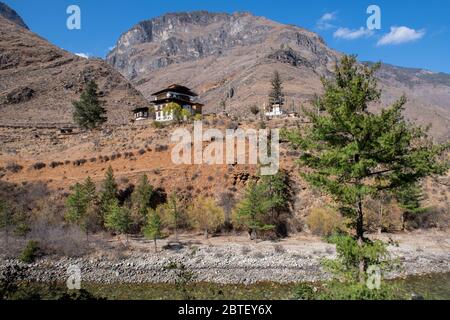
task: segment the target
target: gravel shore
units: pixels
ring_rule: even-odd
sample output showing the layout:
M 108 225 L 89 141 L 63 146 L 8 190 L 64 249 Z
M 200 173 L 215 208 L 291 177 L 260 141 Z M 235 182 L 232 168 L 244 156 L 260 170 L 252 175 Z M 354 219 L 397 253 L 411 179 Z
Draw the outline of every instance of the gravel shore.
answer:
M 80 268 L 82 281 L 106 283 L 165 283 L 175 281 L 174 270 L 168 270 L 167 266 L 171 263 L 183 264 L 189 270 L 194 272 L 196 281 L 223 283 L 239 283 L 248 284 L 264 281 L 281 282 L 281 283 L 322 280 L 328 277 L 321 267 L 320 262 L 322 258 L 333 258 L 335 254 L 334 246 L 316 239 L 302 240 L 293 239 L 280 243 L 263 242 L 259 243 L 232 242 L 200 244 L 178 247 L 174 245 L 155 254 L 148 245 L 147 253 L 137 249 L 123 257 L 102 256 L 81 258 L 58 258 L 44 257 L 28 265 L 27 280 L 44 282 L 53 281 L 67 281 L 69 267 L 74 265 Z M 398 243 L 389 247 L 392 256 L 401 262 L 401 269 L 385 276 L 390 278 L 429 273 L 450 272 L 450 237 L 444 234 L 438 236 L 418 235 L 388 237 Z M 0 270 L 9 265 L 18 263 L 17 260 L 0 258 Z

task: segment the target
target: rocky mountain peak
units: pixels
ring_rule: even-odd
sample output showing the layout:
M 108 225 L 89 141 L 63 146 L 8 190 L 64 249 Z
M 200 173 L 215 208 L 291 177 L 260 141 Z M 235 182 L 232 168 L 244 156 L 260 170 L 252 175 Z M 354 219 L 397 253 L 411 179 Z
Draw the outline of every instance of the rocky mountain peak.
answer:
M 169 13 L 137 24 L 121 36 L 115 47 L 107 56 L 107 61 L 117 69 L 130 80 L 139 81 L 150 73 L 173 64 L 195 61 L 209 57 L 219 57 L 228 55 L 231 50 L 245 50 L 253 46 L 260 46 L 261 58 L 288 60 L 295 64 L 308 58 L 311 62 L 303 65 L 313 67 L 321 67 L 320 73 L 327 73 L 323 66 L 334 60 L 321 37 L 300 27 L 283 25 L 262 17 L 255 16 L 247 12 L 225 13 L 213 13 L 206 11 L 195 11 L 191 12 Z M 281 49 L 286 52 L 276 52 Z

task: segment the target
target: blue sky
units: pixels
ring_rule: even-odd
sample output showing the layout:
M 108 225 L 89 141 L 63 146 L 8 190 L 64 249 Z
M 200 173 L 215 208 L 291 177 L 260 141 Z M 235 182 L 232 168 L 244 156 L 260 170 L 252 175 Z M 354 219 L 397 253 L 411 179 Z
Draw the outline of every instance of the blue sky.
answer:
M 247 11 L 283 23 L 297 25 L 319 33 L 331 48 L 347 53 L 358 54 L 360 60 L 379 61 L 402 66 L 422 68 L 450 73 L 450 1 L 446 0 L 408 1 L 404 0 L 386 1 L 374 0 L 370 1 L 360 0 L 335 1 L 319 0 L 226 0 L 90 0 L 1 0 L 18 12 L 32 30 L 57 45 L 72 52 L 104 57 L 108 51 L 115 43 L 120 35 L 138 22 L 169 12 L 201 10 L 232 13 L 238 11 Z M 66 10 L 69 5 L 78 5 L 81 9 L 81 30 L 67 30 L 66 23 L 68 16 Z M 369 16 L 366 12 L 369 5 L 378 5 L 381 10 L 381 30 L 368 30 L 366 22 Z

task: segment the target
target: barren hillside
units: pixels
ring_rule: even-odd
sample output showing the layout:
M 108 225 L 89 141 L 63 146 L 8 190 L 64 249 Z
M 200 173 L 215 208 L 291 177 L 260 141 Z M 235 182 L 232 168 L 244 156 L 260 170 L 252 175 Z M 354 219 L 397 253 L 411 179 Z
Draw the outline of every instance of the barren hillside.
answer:
M 151 184 L 165 195 L 175 192 L 184 199 L 191 200 L 198 195 L 204 195 L 219 199 L 223 193 L 231 193 L 234 200 L 240 199 L 244 195 L 246 185 L 257 174 L 257 167 L 253 165 L 177 165 L 172 162 L 171 154 L 174 144 L 170 141 L 171 133 L 177 126 L 155 129 L 149 126 L 149 122 L 138 125 L 112 126 L 100 131 L 85 133 L 76 133 L 68 135 L 60 134 L 55 129 L 26 129 L 0 128 L 0 138 L 2 142 L 0 149 L 0 178 L 4 183 L 20 185 L 24 184 L 43 183 L 52 191 L 68 192 L 71 186 L 89 176 L 100 186 L 108 166 L 112 166 L 120 188 L 124 192 L 131 190 L 143 174 L 147 174 Z M 291 228 L 301 230 L 301 220 L 309 214 L 311 208 L 323 205 L 331 200 L 311 189 L 301 177 L 294 161 L 299 156 L 298 152 L 291 151 L 287 143 L 282 143 L 280 151 L 280 167 L 288 173 L 291 179 L 294 193 L 294 215 L 290 221 Z M 423 184 L 426 195 L 426 205 L 447 208 L 450 191 L 449 176 L 433 179 L 427 179 Z M 204 129 L 213 127 L 224 131 L 230 124 L 229 120 L 221 118 L 205 121 Z M 287 119 L 268 122 L 269 127 L 289 127 L 298 124 L 296 119 Z M 250 121 L 239 124 L 241 129 L 257 128 L 257 122 Z M 184 129 L 193 130 L 192 124 L 185 124 Z M 205 142 L 203 148 L 209 144 Z
M 78 98 L 87 81 L 94 79 L 98 84 L 102 99 L 108 112 L 108 118 L 111 123 L 127 123 L 131 117 L 130 110 L 137 106 L 145 105 L 146 101 L 139 92 L 134 89 L 124 77 L 103 61 L 82 58 L 56 47 L 32 32 L 0 16 L 0 124 L 23 124 L 28 125 L 48 123 L 72 123 L 72 102 Z

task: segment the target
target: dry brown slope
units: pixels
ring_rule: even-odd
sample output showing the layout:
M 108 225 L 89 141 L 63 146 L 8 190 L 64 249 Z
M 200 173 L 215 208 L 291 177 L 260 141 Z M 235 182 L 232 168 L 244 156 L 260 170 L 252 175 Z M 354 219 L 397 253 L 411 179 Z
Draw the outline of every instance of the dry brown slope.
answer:
M 135 185 L 145 172 L 154 188 L 162 188 L 169 194 L 173 192 L 186 195 L 191 199 L 198 195 L 207 195 L 216 197 L 225 192 L 232 192 L 238 198 L 243 195 L 247 180 L 258 171 L 256 165 L 175 165 L 171 158 L 174 144 L 170 141 L 171 133 L 176 127 L 156 129 L 149 125 L 134 125 L 118 126 L 103 130 L 71 135 L 57 135 L 55 130 L 47 129 L 35 130 L 31 128 L 18 131 L 11 128 L 0 128 L 0 139 L 7 137 L 0 146 L 0 180 L 9 183 L 21 184 L 41 181 L 47 183 L 52 190 L 62 189 L 68 191 L 70 186 L 90 176 L 97 184 L 104 179 L 106 169 L 111 165 L 122 189 L 127 188 L 130 183 Z M 308 186 L 299 174 L 305 168 L 299 169 L 294 162 L 299 153 L 290 151 L 288 144 L 282 143 L 280 147 L 280 168 L 287 171 L 294 182 L 296 209 L 305 215 L 311 207 L 321 205 L 322 201 L 330 201 L 330 199 L 322 197 Z M 424 180 L 424 189 L 428 199 L 425 206 L 447 207 L 450 193 L 450 175 Z M 281 121 L 273 120 L 268 123 L 269 128 L 294 125 L 295 119 L 288 119 Z M 228 124 L 211 121 L 210 125 L 204 125 L 204 129 L 214 127 L 224 132 Z M 257 122 L 241 123 L 240 129 L 257 128 Z M 39 162 L 46 163 L 45 167 L 37 169 L 33 166 Z M 12 164 L 19 164 L 22 168 L 14 172 Z M 192 125 L 182 125 L 188 130 L 193 130 Z M 53 161 L 57 162 L 58 166 L 52 166 Z
M 57 47 L 35 34 L 11 22 L 0 16 L 0 124 L 22 123 L 30 125 L 37 123 L 61 123 L 72 122 L 72 101 L 78 99 L 81 91 L 87 81 L 92 79 L 97 82 L 108 113 L 109 122 L 120 123 L 128 122 L 131 117 L 130 111 L 134 106 L 147 104 L 145 100 L 139 92 L 121 75 L 110 66 L 100 60 L 90 60 L 79 57 Z

